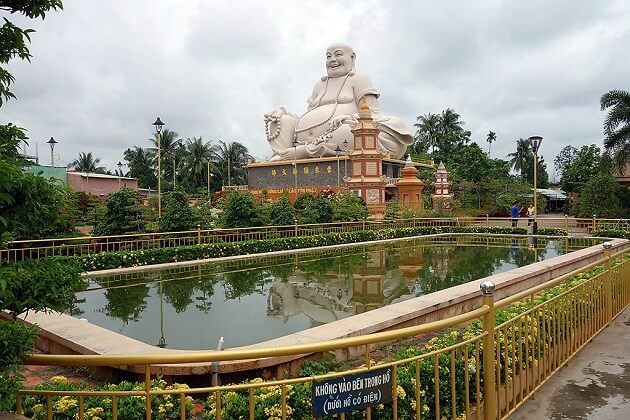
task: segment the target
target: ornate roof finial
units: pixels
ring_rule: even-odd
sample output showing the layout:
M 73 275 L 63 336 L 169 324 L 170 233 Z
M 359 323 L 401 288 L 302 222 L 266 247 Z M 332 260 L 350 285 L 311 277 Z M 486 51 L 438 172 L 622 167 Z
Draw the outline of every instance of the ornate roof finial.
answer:
M 363 96 L 363 97 L 360 102 L 360 108 L 359 117 L 362 118 L 371 118 L 372 117 L 370 109 L 366 96 Z
M 406 160 L 405 165 L 407 167 L 411 166 L 412 167 L 414 166 L 413 161 L 411 159 L 410 155 L 408 155 Z

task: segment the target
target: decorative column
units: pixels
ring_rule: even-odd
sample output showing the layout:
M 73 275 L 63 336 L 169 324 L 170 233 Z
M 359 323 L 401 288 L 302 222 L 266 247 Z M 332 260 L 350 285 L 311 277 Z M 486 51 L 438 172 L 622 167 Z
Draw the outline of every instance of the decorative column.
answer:
M 364 199 L 371 214 L 379 218 L 385 217 L 385 182 L 382 172 L 382 164 L 383 154 L 379 151 L 378 135 L 380 130 L 373 120 L 367 101 L 363 97 L 359 114 L 359 122 L 351 128 L 354 138 L 354 149 L 350 155 L 351 171 L 351 176 L 347 181 L 348 189 L 358 196 Z
M 402 170 L 402 179 L 400 179 L 396 185 L 398 189 L 398 198 L 401 204 L 411 209 L 418 210 L 423 210 L 424 206 L 423 205 L 422 194 L 424 187 L 424 182 L 417 178 L 418 171 L 415 167 L 410 157 L 408 156 L 404 167 Z

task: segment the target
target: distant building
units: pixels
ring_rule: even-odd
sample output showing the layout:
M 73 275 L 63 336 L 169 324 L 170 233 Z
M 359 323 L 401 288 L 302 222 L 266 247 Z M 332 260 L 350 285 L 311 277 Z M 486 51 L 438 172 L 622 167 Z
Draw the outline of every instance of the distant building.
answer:
M 67 174 L 67 185 L 76 191 L 81 191 L 104 198 L 110 194 L 124 188 L 129 188 L 138 191 L 138 179 L 97 173 L 73 172 L 68 171 Z
M 630 186 L 630 163 L 626 163 L 624 168 L 623 171 L 615 170 L 613 174 L 617 180 L 620 184 L 626 186 Z

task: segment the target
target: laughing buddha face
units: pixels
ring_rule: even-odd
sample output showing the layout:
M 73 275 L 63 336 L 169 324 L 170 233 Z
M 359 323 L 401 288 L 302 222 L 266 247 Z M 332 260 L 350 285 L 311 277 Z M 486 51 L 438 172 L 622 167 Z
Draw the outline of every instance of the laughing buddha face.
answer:
M 332 78 L 337 77 L 344 76 L 354 69 L 355 54 L 351 47 L 343 44 L 336 44 L 329 47 L 326 52 L 326 65 L 327 75 Z

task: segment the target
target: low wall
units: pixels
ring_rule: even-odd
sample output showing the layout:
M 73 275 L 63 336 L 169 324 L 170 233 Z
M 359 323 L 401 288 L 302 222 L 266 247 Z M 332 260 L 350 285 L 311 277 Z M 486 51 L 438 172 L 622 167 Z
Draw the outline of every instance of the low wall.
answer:
M 479 290 L 481 279 L 411 299 L 282 337 L 248 346 L 239 349 L 266 348 L 276 348 L 296 344 L 323 342 L 335 339 L 362 335 L 425 323 L 465 313 L 479 306 L 481 301 Z M 162 349 L 124 336 L 106 329 L 64 314 L 35 313 L 27 316 L 24 321 L 40 326 L 40 332 L 37 347 L 46 353 L 61 354 L 111 355 L 116 354 L 167 354 L 189 352 L 184 350 Z M 490 280 L 496 284 L 495 299 L 499 300 L 585 266 L 602 258 L 604 250 L 600 244 L 509 271 L 493 275 L 482 280 Z M 284 372 L 296 373 L 305 358 L 316 358 L 322 355 L 291 356 L 227 362 L 220 363 L 219 371 L 222 376 L 239 377 L 246 372 L 264 377 L 281 376 Z M 210 375 L 212 363 L 192 363 L 177 365 L 158 365 L 152 367 L 152 372 L 161 374 L 167 377 L 176 376 Z M 144 366 L 114 366 L 112 370 L 100 370 L 101 376 L 111 378 L 125 372 L 143 374 Z M 628 248 L 630 242 L 622 239 L 612 239 L 613 252 Z M 353 355 L 346 351 L 336 355 L 341 359 Z

